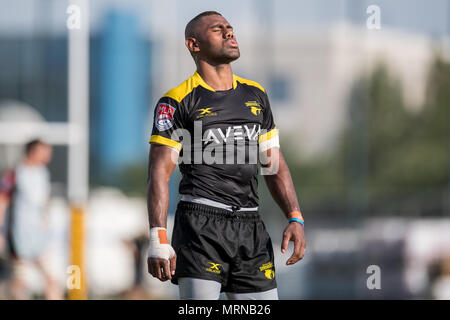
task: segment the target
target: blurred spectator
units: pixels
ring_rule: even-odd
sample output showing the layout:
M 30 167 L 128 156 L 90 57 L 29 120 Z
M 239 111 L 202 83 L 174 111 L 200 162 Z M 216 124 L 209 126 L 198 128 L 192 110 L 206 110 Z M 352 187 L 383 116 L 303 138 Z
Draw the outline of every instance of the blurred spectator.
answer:
M 431 297 L 429 298 L 440 300 L 450 300 L 450 257 L 444 257 L 431 266 L 429 270 L 430 282 L 430 289 Z
M 13 272 L 10 282 L 10 294 L 13 299 L 24 299 L 29 298 L 29 291 L 23 274 L 28 265 L 36 267 L 44 277 L 46 286 L 45 299 L 62 299 L 62 292 L 48 270 L 47 265 L 46 252 L 48 229 L 46 209 L 50 194 L 50 182 L 49 173 L 46 166 L 52 159 L 52 146 L 40 140 L 33 140 L 25 145 L 25 155 L 23 159 L 15 168 L 4 173 L 0 189 L 0 224 L 3 231 L 0 243 L 7 247 Z
M 7 283 L 10 278 L 11 274 L 11 266 L 8 252 L 7 243 L 7 239 L 8 233 L 6 219 L 7 217 L 8 207 L 11 202 L 12 195 L 14 191 L 15 181 L 15 174 L 14 170 L 6 170 L 1 178 L 0 183 L 0 297 L 3 299 L 7 297 Z
M 122 299 L 137 300 L 149 299 L 151 298 L 146 292 L 144 288 L 144 274 L 146 274 L 146 270 L 143 270 L 144 263 L 147 252 L 148 247 L 149 239 L 146 233 L 137 236 L 130 240 L 125 240 L 124 243 L 133 253 L 134 261 L 134 279 L 132 287 L 121 295 Z

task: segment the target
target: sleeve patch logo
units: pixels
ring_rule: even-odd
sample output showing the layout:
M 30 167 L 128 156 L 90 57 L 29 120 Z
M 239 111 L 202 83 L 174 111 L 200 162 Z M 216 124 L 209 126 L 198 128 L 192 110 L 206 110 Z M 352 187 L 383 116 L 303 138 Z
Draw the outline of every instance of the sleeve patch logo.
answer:
M 161 103 L 159 104 L 158 104 L 155 121 L 155 125 L 159 131 L 163 131 L 168 129 L 172 127 L 174 123 L 174 114 L 176 110 L 176 108 L 175 108 L 170 105 L 166 103 Z

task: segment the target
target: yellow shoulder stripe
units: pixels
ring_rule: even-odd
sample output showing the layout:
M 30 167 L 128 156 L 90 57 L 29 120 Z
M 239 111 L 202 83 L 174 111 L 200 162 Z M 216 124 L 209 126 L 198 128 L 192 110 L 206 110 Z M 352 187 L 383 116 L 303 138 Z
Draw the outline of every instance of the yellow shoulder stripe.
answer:
M 269 140 L 277 136 L 278 134 L 278 129 L 276 128 L 273 129 L 264 134 L 260 135 L 258 139 L 258 143 L 261 143 L 265 141 Z
M 233 75 L 233 79 L 234 81 L 233 86 L 235 82 L 235 81 L 239 82 L 256 87 L 260 89 L 261 91 L 265 92 L 265 89 L 258 83 L 254 81 L 245 79 L 237 76 L 235 75 Z
M 215 92 L 215 90 L 205 82 L 196 71 L 193 75 L 178 86 L 170 90 L 164 94 L 164 97 L 169 97 L 177 101 L 177 102 L 181 102 L 184 98 L 198 86 L 201 86 L 208 90 Z M 258 88 L 265 93 L 265 89 L 258 83 L 254 81 L 245 79 L 240 77 L 233 74 L 233 88 L 235 89 L 237 86 L 237 82 L 253 86 Z
M 168 138 L 162 136 L 156 135 L 152 135 L 150 139 L 149 143 L 156 143 L 168 146 L 174 148 L 179 151 L 181 150 L 182 146 L 182 144 L 178 142 Z
M 170 90 L 166 93 L 164 95 L 165 97 L 169 97 L 179 102 L 180 102 L 191 92 L 199 85 L 211 91 L 215 91 L 212 87 L 207 84 L 206 83 L 196 71 L 194 75 L 189 78 L 182 83 L 178 86 Z

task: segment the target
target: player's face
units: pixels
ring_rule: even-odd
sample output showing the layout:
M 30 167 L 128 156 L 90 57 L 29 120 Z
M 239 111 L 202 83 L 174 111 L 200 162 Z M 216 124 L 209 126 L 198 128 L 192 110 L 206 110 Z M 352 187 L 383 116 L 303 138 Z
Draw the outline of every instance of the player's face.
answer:
M 229 23 L 224 17 L 217 15 L 207 16 L 202 18 L 201 30 L 199 33 L 199 43 L 200 53 L 214 62 L 221 63 L 229 63 L 239 58 L 240 54 L 238 44 L 231 25 Z

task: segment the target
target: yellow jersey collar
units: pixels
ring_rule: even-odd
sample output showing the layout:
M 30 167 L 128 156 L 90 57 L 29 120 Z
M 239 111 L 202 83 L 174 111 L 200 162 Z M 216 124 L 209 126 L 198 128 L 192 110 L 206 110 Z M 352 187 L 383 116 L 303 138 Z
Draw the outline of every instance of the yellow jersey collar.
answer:
M 196 71 L 193 76 L 195 81 L 196 82 L 203 87 L 211 91 L 215 92 L 217 90 L 215 90 L 204 81 L 197 71 Z M 233 73 L 233 89 L 236 89 L 237 85 L 237 78 Z

